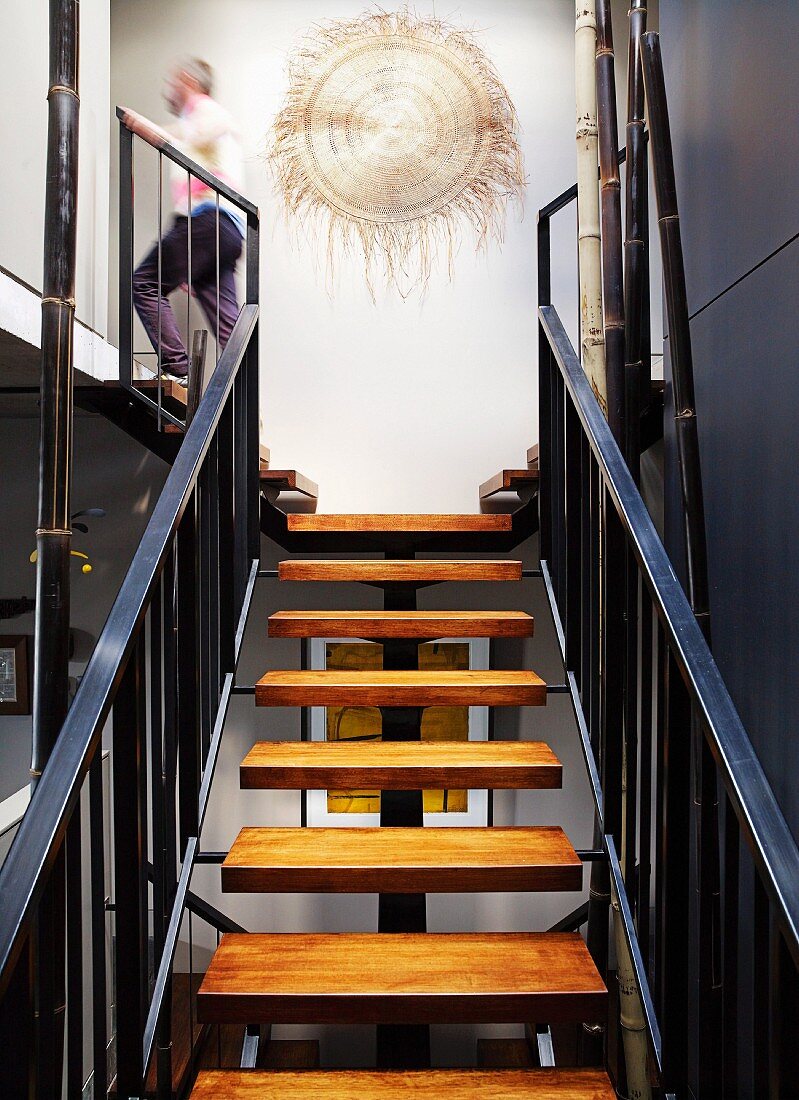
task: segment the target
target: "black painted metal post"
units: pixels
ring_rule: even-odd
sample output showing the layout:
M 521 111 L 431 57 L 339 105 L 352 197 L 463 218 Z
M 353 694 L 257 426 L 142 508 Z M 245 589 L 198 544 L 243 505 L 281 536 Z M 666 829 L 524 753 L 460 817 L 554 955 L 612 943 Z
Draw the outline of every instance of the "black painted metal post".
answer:
M 177 621 L 177 686 L 178 702 L 177 721 L 179 752 L 179 802 L 181 853 L 182 858 L 189 837 L 198 835 L 198 803 L 200 780 L 200 742 L 199 595 L 198 590 L 199 572 L 197 495 L 197 489 L 191 495 L 178 531 L 177 542 L 177 588 L 178 598 Z
M 36 1083 L 36 1038 L 34 1028 L 34 964 L 32 943 L 29 936 L 23 946 L 3 996 L 0 1000 L 0 1041 L 4 1055 L 0 1059 L 0 1095 L 4 1097 L 31 1097 Z
M 92 1058 L 95 1095 L 105 1096 L 108 1090 L 107 1027 L 108 1000 L 106 954 L 106 903 L 104 823 L 102 760 L 102 753 L 98 752 L 89 770 L 91 911 L 92 963 Z
M 247 480 L 247 554 L 248 563 L 260 558 L 260 477 L 259 445 L 260 423 L 259 398 L 259 325 L 257 322 L 249 341 L 244 367 L 246 396 L 246 435 L 242 442 L 241 453 L 246 466 Z M 260 272 L 259 267 L 259 224 L 257 215 L 248 215 L 246 246 L 246 302 L 257 305 L 259 298 Z
M 552 445 L 550 423 L 552 398 L 551 394 L 553 367 L 552 352 L 543 326 L 539 324 L 538 357 L 539 445 L 539 557 L 551 562 L 552 546 L 551 486 L 552 458 Z M 550 219 L 539 215 L 537 230 L 538 305 L 550 304 L 551 292 Z
M 145 717 L 141 710 L 143 667 L 142 640 L 135 643 L 116 696 L 113 711 L 114 834 L 115 878 L 114 898 L 115 912 L 115 942 L 117 1093 L 123 1097 L 139 1095 L 141 1083 L 142 1038 L 145 1018 L 144 982 L 148 969 L 147 932 L 146 834 L 144 733 Z

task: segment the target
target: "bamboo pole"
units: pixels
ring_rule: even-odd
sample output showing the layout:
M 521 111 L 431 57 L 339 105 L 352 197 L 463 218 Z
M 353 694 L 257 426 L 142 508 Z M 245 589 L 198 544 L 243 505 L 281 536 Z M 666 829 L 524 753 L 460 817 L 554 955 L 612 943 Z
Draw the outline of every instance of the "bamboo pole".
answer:
M 37 535 L 37 601 L 34 669 L 32 778 L 36 782 L 49 756 L 66 713 L 68 697 L 70 518 L 73 400 L 73 337 L 75 281 L 79 102 L 77 88 L 78 54 L 78 0 L 50 0 L 50 74 L 42 313 L 41 396 L 38 523 Z
M 624 317 L 620 180 L 618 161 L 618 130 L 615 85 L 615 72 L 610 5 L 610 0 L 597 0 L 597 36 L 596 69 L 601 210 L 603 291 L 608 421 L 617 443 L 623 448 L 625 441 L 624 418 Z
M 711 639 L 706 535 L 689 314 L 669 119 L 659 35 L 651 31 L 641 37 L 642 61 L 651 136 L 652 158 L 662 257 L 675 413 L 674 417 L 684 524 L 684 539 L 689 603 L 709 645 Z M 719 825 L 715 765 L 694 707 L 690 716 L 694 763 L 693 794 L 696 803 L 695 888 L 698 895 L 699 929 L 697 947 L 698 967 L 698 1040 L 697 1075 L 699 1091 L 710 1093 L 717 1083 L 722 1051 L 722 1004 Z
M 647 172 L 643 73 L 641 63 L 640 39 L 646 28 L 647 12 L 644 0 L 630 0 L 627 99 L 624 276 L 625 356 L 626 458 L 632 474 L 638 483 L 640 473 L 640 409 L 642 396 L 650 388 L 644 361 L 645 342 L 644 327 L 646 314 L 644 303 L 649 291 L 647 220 L 648 181 Z
M 48 128 L 41 342 L 39 485 L 31 778 L 34 788 L 49 757 L 67 713 L 70 612 L 70 502 L 73 416 L 73 341 L 75 285 L 79 99 L 78 94 L 78 0 L 49 0 L 49 57 Z M 36 1097 L 61 1096 L 65 1013 L 65 864 L 62 844 L 39 905 L 35 939 Z
M 581 325 L 580 344 L 583 369 L 606 417 L 608 412 L 602 301 L 601 252 L 598 185 L 597 180 L 598 146 L 596 83 L 596 0 L 576 0 L 575 43 L 578 242 L 580 293 L 580 315 Z
M 651 1100 L 652 1092 L 647 1069 L 648 1053 L 648 1041 L 646 1023 L 640 991 L 636 978 L 620 912 L 619 902 L 614 889 L 612 901 L 614 920 L 614 936 L 617 964 L 617 978 L 619 994 L 619 1008 L 626 1075 L 626 1095 L 637 1100 Z

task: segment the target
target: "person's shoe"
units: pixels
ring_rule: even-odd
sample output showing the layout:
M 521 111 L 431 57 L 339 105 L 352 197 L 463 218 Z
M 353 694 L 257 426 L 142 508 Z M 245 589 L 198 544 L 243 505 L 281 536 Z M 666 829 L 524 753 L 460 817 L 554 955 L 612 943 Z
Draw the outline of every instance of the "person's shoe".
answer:
M 161 372 L 162 379 L 175 382 L 184 388 L 187 388 L 188 382 L 188 374 L 178 374 L 165 369 L 164 368 Z

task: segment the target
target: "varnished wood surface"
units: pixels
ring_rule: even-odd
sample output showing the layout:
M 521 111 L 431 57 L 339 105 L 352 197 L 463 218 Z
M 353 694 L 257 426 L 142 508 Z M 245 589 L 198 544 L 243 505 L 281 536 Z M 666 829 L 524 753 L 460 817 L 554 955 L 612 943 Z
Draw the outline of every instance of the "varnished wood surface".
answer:
M 284 707 L 291 706 L 459 706 L 474 705 L 497 706 L 540 706 L 546 704 L 546 684 L 534 673 L 526 670 L 441 672 L 433 671 L 388 671 L 280 670 L 267 672 L 256 684 L 255 699 L 258 706 Z
M 607 993 L 583 940 L 577 933 L 471 933 L 467 934 L 311 933 L 225 934 L 209 965 L 198 994 L 198 1016 L 202 1022 L 347 1023 L 425 1023 L 557 1021 L 599 1021 L 605 1011 Z
M 533 467 L 537 468 L 539 464 L 539 444 L 533 444 L 527 451 L 527 461 L 528 467 Z
M 501 492 L 509 492 L 536 486 L 539 479 L 537 469 L 525 468 L 523 469 L 508 469 L 502 470 L 480 486 L 479 495 L 481 499 L 487 499 Z
M 362 532 L 366 533 L 399 532 L 507 532 L 512 530 L 512 517 L 508 515 L 458 514 L 297 514 L 287 516 L 289 532 Z
M 606 1074 L 600 1069 L 548 1069 L 517 1070 L 331 1071 L 296 1073 L 266 1073 L 258 1071 L 207 1071 L 200 1074 L 191 1095 L 192 1100 L 395 1100 L 406 1096 L 428 1100 L 573 1100 L 615 1100 L 615 1093 Z
M 408 893 L 488 891 L 578 890 L 582 884 L 582 863 L 559 827 L 453 828 L 449 827 L 383 828 L 244 828 L 239 834 L 222 866 L 222 889 L 227 892 L 363 892 Z
M 555 789 L 561 786 L 562 768 L 559 760 L 546 743 L 505 741 L 477 742 L 374 742 L 334 741 L 330 742 L 259 742 L 254 745 L 241 765 L 241 786 L 246 789 L 481 789 Z
M 261 443 L 259 446 L 259 466 L 261 471 L 268 470 L 270 465 L 271 457 L 270 448 Z
M 523 611 L 311 611 L 284 610 L 273 614 L 268 621 L 269 635 L 273 637 L 346 637 L 372 639 L 395 638 L 529 637 L 534 633 L 534 619 Z
M 423 583 L 446 581 L 518 581 L 522 579 L 522 561 L 513 560 L 313 560 L 293 559 L 280 562 L 278 567 L 279 579 L 283 581 L 298 581 L 388 583 L 402 582 Z
M 187 388 L 170 379 L 161 379 L 161 395 L 162 401 L 172 401 L 179 405 L 185 407 L 187 403 Z M 153 378 L 149 379 L 134 379 L 133 384 L 134 389 L 141 390 L 146 393 L 148 397 L 157 402 L 158 398 L 158 379 Z M 113 381 L 112 385 L 119 385 Z
M 260 468 L 260 483 L 262 488 L 271 488 L 280 492 L 292 491 L 317 500 L 320 492 L 317 484 L 296 470 L 277 470 Z

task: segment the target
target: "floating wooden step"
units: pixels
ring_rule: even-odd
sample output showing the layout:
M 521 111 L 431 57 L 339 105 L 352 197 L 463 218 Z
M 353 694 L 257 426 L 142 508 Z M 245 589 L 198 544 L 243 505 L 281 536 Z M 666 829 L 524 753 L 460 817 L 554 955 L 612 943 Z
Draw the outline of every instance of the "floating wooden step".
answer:
M 488 706 L 537 706 L 546 704 L 546 684 L 534 673 L 526 670 L 441 672 L 433 671 L 345 671 L 282 670 L 268 672 L 256 683 L 255 698 L 257 706 L 363 706 L 414 707 L 483 705 Z
M 525 469 L 504 469 L 481 485 L 479 491 L 480 500 L 484 500 L 502 492 L 518 492 L 525 489 L 536 488 L 539 478 L 537 469 L 523 468 Z
M 488 532 L 493 533 L 510 532 L 513 528 L 511 515 L 455 514 L 297 514 L 288 515 L 288 532 L 323 532 L 364 534 Z
M 265 469 L 261 466 L 260 473 L 260 482 L 262 490 L 270 489 L 276 492 L 295 492 L 310 498 L 318 499 L 319 493 L 318 485 L 302 474 L 295 470 L 281 470 Z
M 190 1097 L 194 1100 L 339 1100 L 396 1100 L 407 1096 L 417 1100 L 473 1100 L 477 1097 L 489 1097 L 493 1100 L 615 1100 L 616 1094 L 605 1072 L 598 1069 L 547 1068 L 527 1070 L 431 1070 L 403 1071 L 345 1070 L 271 1073 L 262 1071 L 232 1070 L 205 1071 L 200 1073 Z
M 350 892 L 417 893 L 485 891 L 566 891 L 582 888 L 582 864 L 560 827 L 450 828 L 446 827 L 384 828 L 245 828 L 240 832 L 222 866 L 222 889 L 227 892 Z
M 539 444 L 533 444 L 527 451 L 527 463 L 529 468 L 538 468 L 539 464 Z
M 390 790 L 447 789 L 556 789 L 561 786 L 562 766 L 549 746 L 541 742 L 496 741 L 488 742 L 395 742 L 322 741 L 316 742 L 257 742 L 241 764 L 241 786 L 246 789 L 367 789 Z
M 274 637 L 317 638 L 341 637 L 373 639 L 393 638 L 531 637 L 534 630 L 534 619 L 526 613 L 518 611 L 296 611 L 287 610 L 275 613 L 269 619 L 269 636 Z
M 188 398 L 188 391 L 186 387 L 171 379 L 164 378 L 160 380 L 161 402 L 172 402 L 185 408 Z M 134 379 L 132 384 L 134 389 L 140 390 L 154 401 L 158 401 L 159 380 L 154 378 Z M 112 385 L 119 385 L 113 381 Z
M 410 583 L 422 584 L 449 581 L 518 581 L 522 579 L 522 562 L 513 560 L 315 560 L 292 559 L 280 562 L 277 570 L 281 581 L 360 582 L 373 584 Z
M 604 1018 L 607 992 L 582 938 L 576 933 L 472 933 L 468 934 L 312 933 L 224 934 L 206 972 L 197 997 L 198 1020 L 209 1023 L 251 1022 L 340 1024 L 521 1022 L 528 1020 L 591 1022 Z
M 270 448 L 263 444 L 259 444 L 259 465 L 261 472 L 268 470 L 270 465 L 271 457 Z

